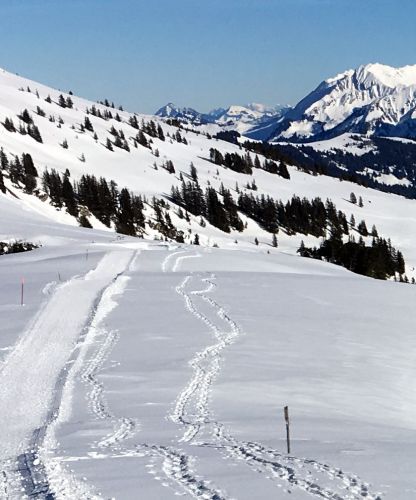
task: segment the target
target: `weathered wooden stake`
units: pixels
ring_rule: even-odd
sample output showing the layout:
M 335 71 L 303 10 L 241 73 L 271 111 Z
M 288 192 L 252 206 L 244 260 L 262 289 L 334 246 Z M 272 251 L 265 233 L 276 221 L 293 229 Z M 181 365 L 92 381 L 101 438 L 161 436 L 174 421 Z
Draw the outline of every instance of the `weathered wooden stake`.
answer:
M 289 415 L 289 411 L 288 406 L 285 406 L 284 409 L 284 416 L 286 424 L 286 428 L 287 446 L 287 453 L 289 454 L 291 453 L 290 448 L 290 428 Z
M 22 278 L 21 281 L 21 306 L 25 305 L 24 304 L 24 278 Z

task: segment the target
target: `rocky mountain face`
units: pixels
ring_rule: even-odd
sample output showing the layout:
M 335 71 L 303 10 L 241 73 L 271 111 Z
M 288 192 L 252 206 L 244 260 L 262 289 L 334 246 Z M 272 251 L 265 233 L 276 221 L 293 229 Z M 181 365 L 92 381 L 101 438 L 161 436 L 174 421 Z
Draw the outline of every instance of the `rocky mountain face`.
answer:
M 362 134 L 379 137 L 398 137 L 416 139 L 416 65 L 397 68 L 379 64 L 368 64 L 353 70 L 349 70 L 323 82 L 281 118 L 275 122 L 275 127 L 268 139 L 274 141 L 305 142 L 329 139 L 348 133 Z

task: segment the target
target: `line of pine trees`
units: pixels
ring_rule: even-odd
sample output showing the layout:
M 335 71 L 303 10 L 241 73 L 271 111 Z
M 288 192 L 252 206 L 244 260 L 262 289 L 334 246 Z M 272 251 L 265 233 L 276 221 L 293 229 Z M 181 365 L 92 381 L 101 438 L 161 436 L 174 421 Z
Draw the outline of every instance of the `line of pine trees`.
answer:
M 215 148 L 210 148 L 210 161 L 215 164 L 223 166 L 237 172 L 251 175 L 253 171 L 253 168 L 265 170 L 270 173 L 278 175 L 286 179 L 291 179 L 286 164 L 282 161 L 276 162 L 269 159 L 264 160 L 263 165 L 260 161 L 258 155 L 256 155 L 253 162 L 251 155 L 248 151 L 244 156 L 237 153 L 227 153 L 223 154 Z
M 39 247 L 39 245 L 34 244 L 30 242 L 18 240 L 19 241 L 7 242 L 0 242 L 0 255 L 19 253 L 29 251 Z
M 191 174 L 187 182 L 182 176 L 182 183 L 180 188 L 172 185 L 170 198 L 173 202 L 192 214 L 196 216 L 203 216 L 214 226 L 225 232 L 229 233 L 233 229 L 239 231 L 243 231 L 244 225 L 238 214 L 238 208 L 230 191 L 222 185 L 218 194 L 213 187 L 209 186 L 203 191 L 199 184 L 195 168 L 191 168 Z
M 81 208 L 86 207 L 95 217 L 108 227 L 113 224 L 117 232 L 124 234 L 135 236 L 142 234 L 145 226 L 145 218 L 143 213 L 144 203 L 142 198 L 133 194 L 126 188 L 119 190 L 114 180 L 109 182 L 103 177 L 98 179 L 93 175 L 83 175 L 78 182 L 71 183 L 69 170 L 62 176 L 54 169 L 45 171 L 42 178 L 43 189 L 49 196 L 53 205 L 58 208 L 65 207 L 70 214 L 78 218 L 81 225 L 85 227 L 91 227 L 85 213 Z
M 5 119 L 2 123 L 6 130 L 13 133 L 18 132 L 22 135 L 28 135 L 38 142 L 43 144 L 43 140 L 40 133 L 39 129 L 35 123 L 32 117 L 26 109 L 18 116 L 20 123 L 17 129 L 12 119 L 7 117 Z
M 358 242 L 357 242 L 352 234 L 346 243 L 339 235 L 331 235 L 331 237 L 323 241 L 319 248 L 307 248 L 302 242 L 297 252 L 302 256 L 322 260 L 343 266 L 353 272 L 374 278 L 383 280 L 398 274 L 401 281 L 408 281 L 404 274 L 405 272 L 405 263 L 403 254 L 392 246 L 391 241 L 378 237 L 373 237 L 371 245 L 366 245 L 361 235 Z
M 25 190 L 25 192 L 31 194 L 37 189 L 37 181 L 38 173 L 30 154 L 23 153 L 20 158 L 18 155 L 9 157 L 4 152 L 3 148 L 0 148 L 0 191 L 5 192 L 4 180 L 1 171 L 3 170 L 9 177 L 12 182 Z

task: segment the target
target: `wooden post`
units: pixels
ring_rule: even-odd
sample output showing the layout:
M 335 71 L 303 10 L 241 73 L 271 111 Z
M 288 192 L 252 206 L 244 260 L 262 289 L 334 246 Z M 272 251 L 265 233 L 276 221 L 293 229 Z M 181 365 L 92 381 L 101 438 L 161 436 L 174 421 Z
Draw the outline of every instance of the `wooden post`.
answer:
M 22 278 L 21 281 L 21 306 L 25 305 L 24 304 L 24 278 Z
M 286 428 L 287 448 L 287 453 L 289 454 L 291 453 L 290 448 L 290 428 L 289 415 L 289 411 L 288 406 L 285 406 L 284 409 L 284 416 L 286 424 Z

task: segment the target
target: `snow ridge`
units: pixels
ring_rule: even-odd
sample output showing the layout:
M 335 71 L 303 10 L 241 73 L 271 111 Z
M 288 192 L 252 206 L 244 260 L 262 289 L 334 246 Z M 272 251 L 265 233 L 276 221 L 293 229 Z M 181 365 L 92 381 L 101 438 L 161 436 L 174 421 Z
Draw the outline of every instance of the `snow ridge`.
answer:
M 416 138 L 416 123 L 415 119 L 416 103 L 416 65 L 396 68 L 380 64 L 367 64 L 340 74 L 323 82 L 312 92 L 299 102 L 293 110 L 289 111 L 281 121 L 277 123 L 274 131 L 271 135 L 271 140 L 291 140 L 296 142 L 329 139 L 344 133 L 358 133 L 377 136 Z

